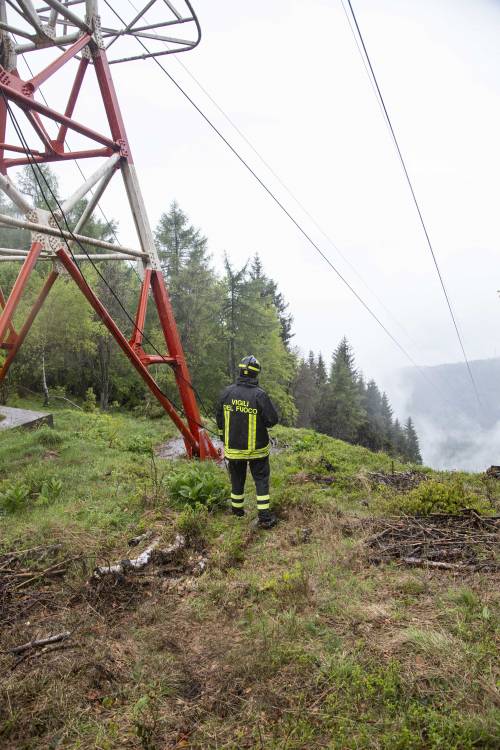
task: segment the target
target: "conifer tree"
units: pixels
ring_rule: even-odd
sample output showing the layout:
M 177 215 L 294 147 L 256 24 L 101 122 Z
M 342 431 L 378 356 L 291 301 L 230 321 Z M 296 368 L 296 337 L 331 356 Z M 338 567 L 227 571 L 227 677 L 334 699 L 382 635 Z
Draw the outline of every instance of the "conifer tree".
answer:
M 289 351 L 291 339 L 294 335 L 292 331 L 293 318 L 289 311 L 289 306 L 282 294 L 278 289 L 277 283 L 273 280 L 267 277 L 264 271 L 262 263 L 257 253 L 252 260 L 249 271 L 249 276 L 258 294 L 264 299 L 272 303 L 276 310 L 280 325 L 280 335 L 285 346 Z
M 407 443 L 405 433 L 398 419 L 395 419 L 392 426 L 391 435 L 391 455 L 404 459 L 406 459 L 407 453 Z
M 319 387 L 324 386 L 327 382 L 327 373 L 326 368 L 321 352 L 320 352 L 317 359 L 316 368 L 316 382 Z
M 314 370 L 311 371 L 310 360 L 306 362 L 302 359 L 299 364 L 296 379 L 294 385 L 293 394 L 298 413 L 296 426 L 308 428 L 312 427 L 317 400 L 317 388 Z
M 406 454 L 409 461 L 418 464 L 422 464 L 422 458 L 420 450 L 418 437 L 411 417 L 408 417 L 404 427 L 405 440 L 406 444 Z
M 315 421 L 321 431 L 348 442 L 355 442 L 364 416 L 358 384 L 353 352 L 345 336 L 341 341 L 333 355 L 330 377 L 328 382 L 322 393 L 320 402 L 316 410 Z

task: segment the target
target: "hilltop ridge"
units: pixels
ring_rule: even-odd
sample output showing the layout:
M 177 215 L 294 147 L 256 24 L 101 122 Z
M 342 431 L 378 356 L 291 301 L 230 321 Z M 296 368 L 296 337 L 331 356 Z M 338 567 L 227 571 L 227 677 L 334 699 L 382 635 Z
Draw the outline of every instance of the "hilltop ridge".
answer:
M 211 464 L 157 458 L 152 448 L 173 437 L 172 426 L 164 419 L 149 420 L 124 414 L 86 413 L 54 408 L 55 429 L 5 433 L 0 443 L 0 498 L 3 532 L 0 544 L 0 579 L 5 650 L 0 657 L 0 735 L 6 747 L 43 750 L 58 746 L 137 750 L 243 748 L 421 749 L 496 747 L 499 715 L 495 670 L 499 605 L 494 570 L 436 570 L 372 560 L 369 541 L 388 514 L 398 524 L 403 510 L 432 509 L 456 512 L 463 504 L 498 515 L 500 483 L 479 475 L 436 473 L 304 429 L 278 428 L 272 462 L 272 499 L 281 522 L 273 532 L 258 531 L 251 523 L 256 514 L 253 488 L 248 484 L 247 517 L 240 523 L 218 505 L 228 489 L 224 471 Z M 93 567 L 138 554 L 155 538 L 165 547 L 180 533 L 188 544 L 175 561 L 90 584 Z M 65 642 L 16 657 L 7 650 L 31 639 L 69 631 Z M 63 571 L 60 576 L 39 575 L 46 570 Z M 408 477 L 399 487 L 393 477 Z M 137 536 L 137 548 L 126 543 Z

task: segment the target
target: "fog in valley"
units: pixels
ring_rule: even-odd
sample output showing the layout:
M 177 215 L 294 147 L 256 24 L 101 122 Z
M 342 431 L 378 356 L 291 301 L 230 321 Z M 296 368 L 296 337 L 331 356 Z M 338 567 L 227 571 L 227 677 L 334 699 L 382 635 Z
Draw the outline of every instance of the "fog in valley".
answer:
M 424 369 L 423 373 L 413 369 L 400 370 L 399 380 L 391 386 L 390 392 L 399 412 L 412 414 L 419 436 L 424 463 L 434 468 L 454 470 L 482 471 L 493 464 L 500 464 L 500 358 L 471 362 L 471 367 L 480 395 L 480 405 L 474 396 L 465 363 L 449 364 Z

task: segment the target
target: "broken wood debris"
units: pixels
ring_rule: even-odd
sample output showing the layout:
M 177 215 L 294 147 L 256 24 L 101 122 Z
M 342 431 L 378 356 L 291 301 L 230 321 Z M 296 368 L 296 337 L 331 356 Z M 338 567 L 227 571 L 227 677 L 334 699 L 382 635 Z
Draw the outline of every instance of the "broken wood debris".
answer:
M 15 655 L 18 655 L 28 650 L 40 648 L 69 639 L 71 636 L 71 631 L 65 631 L 60 633 L 40 639 L 35 639 L 21 645 L 9 649 L 9 652 Z
M 101 580 L 104 576 L 113 575 L 117 577 L 125 575 L 128 572 L 140 570 L 153 562 L 164 564 L 170 561 L 182 550 L 186 547 L 186 540 L 184 536 L 177 534 L 172 544 L 163 550 L 157 549 L 161 539 L 156 538 L 142 553 L 135 558 L 127 558 L 112 564 L 96 567 L 90 580 L 95 582 Z
M 500 570 L 500 516 L 483 516 L 473 510 L 465 510 L 459 514 L 432 514 L 428 516 L 407 516 L 375 520 L 374 528 L 375 532 L 366 541 L 366 545 L 371 549 L 370 562 L 377 563 L 392 560 L 399 560 L 402 564 L 448 570 Z
M 136 536 L 128 540 L 128 546 L 138 546 L 141 542 L 149 540 L 154 537 L 155 533 L 152 529 L 146 532 Z
M 295 484 L 302 484 L 307 482 L 320 483 L 318 484 L 330 485 L 336 481 L 335 476 L 331 475 L 325 475 L 316 473 L 300 472 L 291 477 L 290 483 Z
M 375 484 L 382 484 L 400 490 L 409 490 L 415 488 L 424 481 L 429 479 L 428 475 L 420 471 L 411 470 L 404 472 L 395 472 L 391 473 L 379 472 L 372 472 L 368 473 L 368 478 Z
M 500 466 L 492 465 L 485 472 L 488 477 L 496 479 L 500 479 Z

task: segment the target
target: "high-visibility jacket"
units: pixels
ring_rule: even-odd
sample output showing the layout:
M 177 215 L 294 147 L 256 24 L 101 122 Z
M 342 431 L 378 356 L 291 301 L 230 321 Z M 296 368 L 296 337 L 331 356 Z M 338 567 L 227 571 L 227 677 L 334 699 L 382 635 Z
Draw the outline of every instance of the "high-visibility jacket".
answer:
M 217 423 L 219 434 L 223 440 L 225 457 L 229 459 L 253 459 L 267 457 L 270 451 L 268 429 L 277 424 L 278 416 L 272 401 L 264 390 L 258 386 L 258 379 L 241 377 L 236 382 L 225 389 L 221 395 L 216 414 Z

